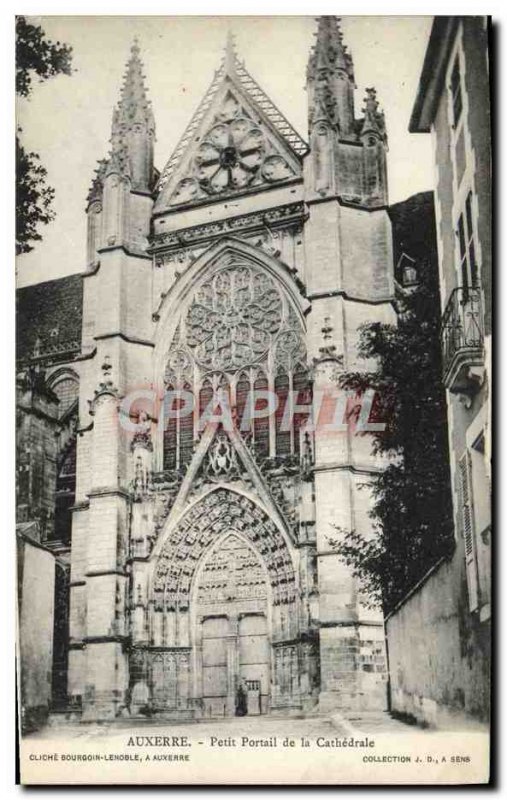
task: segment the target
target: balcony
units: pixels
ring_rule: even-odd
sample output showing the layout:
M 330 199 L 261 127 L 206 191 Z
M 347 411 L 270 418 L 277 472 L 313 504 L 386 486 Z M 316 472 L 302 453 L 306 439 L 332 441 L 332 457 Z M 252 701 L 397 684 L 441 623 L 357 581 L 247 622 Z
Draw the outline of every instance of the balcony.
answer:
M 443 315 L 441 335 L 443 358 L 443 372 L 444 382 L 449 391 L 465 399 L 467 406 L 471 403 L 472 398 L 482 385 L 484 373 L 484 331 L 481 292 L 479 288 L 457 287 L 451 294 Z

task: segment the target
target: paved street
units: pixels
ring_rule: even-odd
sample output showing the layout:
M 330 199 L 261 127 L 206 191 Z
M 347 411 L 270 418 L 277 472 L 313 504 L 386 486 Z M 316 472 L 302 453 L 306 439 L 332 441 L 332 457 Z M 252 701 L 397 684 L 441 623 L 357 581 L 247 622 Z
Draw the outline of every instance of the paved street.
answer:
M 147 736 L 168 735 L 187 736 L 191 739 L 213 736 L 250 736 L 259 738 L 294 736 L 304 735 L 309 737 L 346 735 L 344 730 L 340 730 L 327 717 L 293 718 L 285 718 L 273 716 L 247 717 L 231 718 L 201 722 L 154 721 L 150 720 L 142 721 L 125 719 L 110 723 L 94 724 L 80 724 L 70 723 L 54 724 L 29 735 L 29 739 L 76 740 L 86 741 L 103 737 L 113 740 L 117 736 L 124 739 L 126 734 Z

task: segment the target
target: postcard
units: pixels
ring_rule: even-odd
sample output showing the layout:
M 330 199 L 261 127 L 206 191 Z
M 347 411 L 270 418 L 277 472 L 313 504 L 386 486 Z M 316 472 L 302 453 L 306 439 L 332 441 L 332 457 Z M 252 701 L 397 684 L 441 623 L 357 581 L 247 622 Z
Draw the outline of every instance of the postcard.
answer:
M 488 17 L 180 16 L 17 16 L 16 20 L 17 168 L 17 496 L 18 664 L 20 771 L 22 784 L 453 785 L 490 782 L 491 515 L 491 156 Z

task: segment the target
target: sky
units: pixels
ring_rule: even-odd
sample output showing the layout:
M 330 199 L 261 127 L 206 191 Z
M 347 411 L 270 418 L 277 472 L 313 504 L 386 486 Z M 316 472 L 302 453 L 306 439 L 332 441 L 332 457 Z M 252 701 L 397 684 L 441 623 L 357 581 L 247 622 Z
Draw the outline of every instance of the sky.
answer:
M 228 29 L 234 33 L 238 55 L 257 82 L 307 141 L 307 98 L 305 88 L 306 65 L 316 29 L 315 18 L 307 16 L 269 17 L 46 16 L 29 18 L 32 23 L 41 24 L 48 38 L 72 45 L 74 74 L 70 77 L 61 75 L 44 82 L 35 82 L 31 99 L 17 101 L 17 124 L 21 126 L 25 147 L 38 153 L 48 172 L 48 183 L 55 188 L 55 221 L 40 228 L 43 238 L 30 253 L 17 257 L 17 281 L 20 286 L 84 271 L 86 250 L 86 197 L 97 161 L 108 154 L 113 106 L 117 103 L 132 40 L 138 36 L 149 95 L 153 106 L 157 129 L 155 164 L 161 171 L 220 65 Z M 342 17 L 343 38 L 354 59 L 356 86 L 356 117 L 360 115 L 366 87 L 374 86 L 385 114 L 389 142 L 388 163 L 389 201 L 393 204 L 415 193 L 434 188 L 431 136 L 407 132 L 432 21 L 432 17 Z

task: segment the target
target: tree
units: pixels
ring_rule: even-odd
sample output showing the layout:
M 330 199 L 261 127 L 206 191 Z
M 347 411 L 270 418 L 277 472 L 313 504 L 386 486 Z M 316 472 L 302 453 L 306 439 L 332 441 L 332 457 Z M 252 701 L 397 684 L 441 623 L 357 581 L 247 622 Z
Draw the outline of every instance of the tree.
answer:
M 454 542 L 448 452 L 446 401 L 442 378 L 439 293 L 432 199 L 429 193 L 414 197 L 413 209 L 419 215 L 410 223 L 410 213 L 403 223 L 416 230 L 419 241 L 410 245 L 418 251 L 417 267 L 418 284 L 415 289 L 398 293 L 398 326 L 376 323 L 363 326 L 360 333 L 359 355 L 377 365 L 372 371 L 347 373 L 341 377 L 341 386 L 360 395 L 368 389 L 374 389 L 376 399 L 371 416 L 386 423 L 385 431 L 373 433 L 373 451 L 388 457 L 388 466 L 373 481 L 374 506 L 371 514 L 375 535 L 368 538 L 357 531 L 345 532 L 333 544 L 358 579 L 365 593 L 375 602 L 382 601 L 386 614 L 415 585 L 438 559 L 451 551 Z
M 17 135 L 16 142 L 16 254 L 32 251 L 33 247 L 30 242 L 42 240 L 42 236 L 37 229 L 39 223 L 47 224 L 55 217 L 51 206 L 55 193 L 53 188 L 46 185 L 47 170 L 40 164 L 40 158 L 35 152 L 26 152 Z
M 41 163 L 37 153 L 26 151 L 20 139 L 21 130 L 18 126 L 16 138 L 16 248 L 17 254 L 28 252 L 33 249 L 32 242 L 41 240 L 42 237 L 38 231 L 38 224 L 46 224 L 54 218 L 52 203 L 54 196 L 54 189 L 46 185 L 47 171 Z M 42 81 L 59 74 L 71 75 L 72 48 L 59 42 L 54 43 L 46 39 L 42 27 L 29 24 L 22 15 L 16 18 L 16 92 L 20 97 L 29 98 L 32 91 L 34 74 Z

